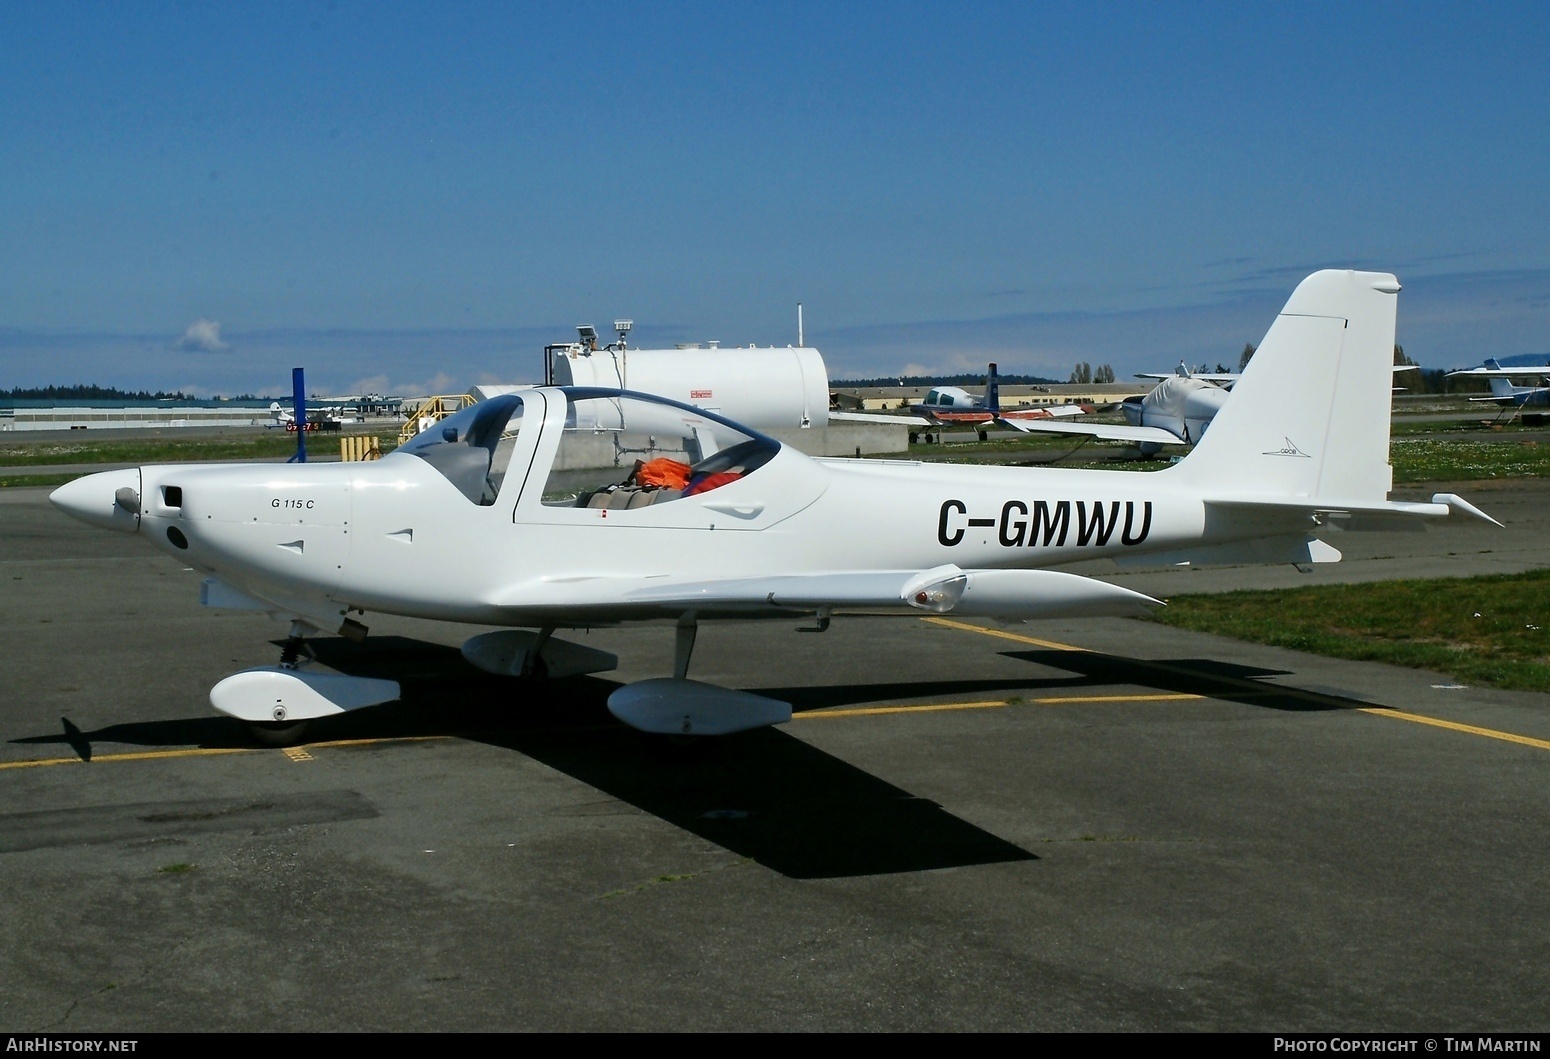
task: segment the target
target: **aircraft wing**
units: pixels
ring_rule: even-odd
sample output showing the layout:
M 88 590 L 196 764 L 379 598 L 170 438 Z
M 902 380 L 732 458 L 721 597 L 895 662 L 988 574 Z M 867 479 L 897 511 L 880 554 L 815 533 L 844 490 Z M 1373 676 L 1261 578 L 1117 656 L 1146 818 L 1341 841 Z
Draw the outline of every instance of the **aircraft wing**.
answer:
M 1147 442 L 1161 444 L 1183 445 L 1188 443 L 1168 431 L 1158 427 L 1136 426 L 1116 424 L 1111 425 L 1080 423 L 1067 423 L 1051 420 L 1037 420 L 1007 423 L 1020 431 L 1086 435 L 1108 440 L 1138 443 Z
M 1186 377 L 1209 382 L 1224 383 L 1236 382 L 1242 377 L 1240 373 L 1204 373 L 1190 372 Z M 1160 380 L 1176 377 L 1180 374 L 1176 372 L 1168 373 L 1136 373 L 1137 378 Z
M 1143 594 L 1088 577 L 1052 570 L 963 570 L 951 564 L 926 570 L 850 571 L 710 579 L 647 578 L 604 575 L 579 581 L 517 585 L 491 601 L 499 605 L 544 611 L 561 609 L 577 621 L 593 616 L 604 618 L 674 617 L 691 612 L 701 618 L 843 611 L 866 613 L 923 613 L 1027 618 L 1138 615 L 1161 602 Z
M 1057 405 L 1030 410 L 1004 411 L 994 416 L 991 421 L 994 425 L 1024 432 L 1033 429 L 1040 429 L 1033 424 L 1046 423 L 1065 418 L 1085 415 L 1092 411 L 1092 406 L 1072 405 Z
M 1509 378 L 1531 378 L 1550 377 L 1550 364 L 1516 368 L 1486 368 L 1482 367 L 1452 371 L 1447 373 L 1447 377 L 1464 376 Z
M 931 426 L 931 421 L 918 416 L 903 414 L 871 413 L 861 413 L 837 411 L 829 411 L 826 417 L 831 421 L 886 424 L 891 425 L 904 425 L 914 428 Z

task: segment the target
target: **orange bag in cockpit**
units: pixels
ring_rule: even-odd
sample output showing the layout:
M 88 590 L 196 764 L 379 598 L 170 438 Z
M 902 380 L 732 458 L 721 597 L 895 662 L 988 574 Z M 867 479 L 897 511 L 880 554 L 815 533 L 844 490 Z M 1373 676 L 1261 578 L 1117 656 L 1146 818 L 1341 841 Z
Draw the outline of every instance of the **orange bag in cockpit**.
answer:
M 642 486 L 670 488 L 682 490 L 687 486 L 690 468 L 687 464 L 664 457 L 641 464 L 637 469 L 634 475 L 635 482 Z

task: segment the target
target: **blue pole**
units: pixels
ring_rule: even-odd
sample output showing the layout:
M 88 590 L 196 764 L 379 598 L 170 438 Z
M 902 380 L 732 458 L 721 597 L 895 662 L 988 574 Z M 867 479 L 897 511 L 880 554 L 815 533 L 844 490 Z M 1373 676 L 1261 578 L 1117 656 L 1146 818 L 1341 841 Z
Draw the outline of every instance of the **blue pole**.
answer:
M 303 368 L 295 367 L 292 371 L 294 423 L 297 429 L 297 453 L 288 462 L 307 463 L 307 457 L 305 440 L 307 425 L 307 417 Z

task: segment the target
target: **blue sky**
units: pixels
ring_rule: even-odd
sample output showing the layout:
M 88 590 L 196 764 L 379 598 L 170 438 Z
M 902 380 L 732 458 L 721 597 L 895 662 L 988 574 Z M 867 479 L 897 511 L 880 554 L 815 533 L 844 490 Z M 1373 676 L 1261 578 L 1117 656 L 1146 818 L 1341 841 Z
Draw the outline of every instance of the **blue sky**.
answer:
M 1113 364 L 1120 373 L 1235 359 L 1244 342 L 1257 342 L 1298 278 L 1321 266 L 1378 268 L 1401 276 L 1400 342 L 1428 367 L 1550 350 L 1550 75 L 1550 7 L 1539 4 L 373 4 L 90 4 L 18 2 L 0 8 L 0 386 L 79 382 L 211 392 L 284 391 L 294 363 L 317 389 L 420 392 L 534 378 L 544 341 L 569 338 L 576 323 L 634 317 L 638 345 L 717 339 L 725 345 L 793 343 L 797 301 L 834 377 L 982 368 L 1065 377 L 1076 360 Z

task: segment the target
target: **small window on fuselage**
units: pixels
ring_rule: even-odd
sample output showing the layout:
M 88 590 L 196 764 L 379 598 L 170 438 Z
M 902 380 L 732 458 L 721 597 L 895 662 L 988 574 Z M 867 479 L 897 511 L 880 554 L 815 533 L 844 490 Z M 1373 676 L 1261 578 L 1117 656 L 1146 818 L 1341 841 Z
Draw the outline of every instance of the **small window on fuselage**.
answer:
M 500 493 L 518 437 L 522 421 L 523 401 L 518 395 L 508 394 L 477 403 L 431 425 L 397 450 L 420 457 L 437 469 L 472 502 L 481 506 L 493 506 Z

